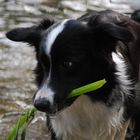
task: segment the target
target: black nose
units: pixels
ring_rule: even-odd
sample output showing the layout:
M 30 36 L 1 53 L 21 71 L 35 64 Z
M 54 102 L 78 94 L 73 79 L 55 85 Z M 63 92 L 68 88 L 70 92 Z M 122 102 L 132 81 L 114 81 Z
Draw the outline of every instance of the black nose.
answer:
M 50 102 L 44 98 L 38 98 L 40 99 L 36 99 L 34 102 L 34 106 L 40 111 L 45 112 L 50 112 L 51 108 L 50 106 Z

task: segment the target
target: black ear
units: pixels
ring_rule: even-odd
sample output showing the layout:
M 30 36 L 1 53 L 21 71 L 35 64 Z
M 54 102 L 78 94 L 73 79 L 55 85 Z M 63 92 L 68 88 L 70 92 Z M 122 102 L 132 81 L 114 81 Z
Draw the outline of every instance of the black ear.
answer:
M 52 20 L 46 19 L 42 21 L 38 26 L 34 26 L 26 28 L 17 28 L 10 31 L 6 33 L 7 38 L 11 39 L 9 40 L 18 41 L 25 42 L 29 43 L 33 45 L 38 45 L 41 39 L 41 35 L 43 31 L 44 30 L 45 30 L 51 26 L 54 22 Z
M 132 19 L 140 23 L 140 10 L 137 10 L 133 12 L 131 16 L 131 20 Z
M 38 43 L 39 43 L 41 36 L 41 32 L 37 27 L 33 26 L 34 27 L 24 28 L 17 28 L 10 31 L 6 33 L 7 38 L 14 41 L 28 42 L 29 43 L 35 45 Z
M 132 33 L 126 28 L 115 24 L 113 23 L 101 23 L 94 28 L 96 30 L 94 30 L 96 33 L 104 38 L 109 38 L 109 37 L 117 41 L 118 40 L 125 42 L 128 42 L 133 41 L 134 38 Z

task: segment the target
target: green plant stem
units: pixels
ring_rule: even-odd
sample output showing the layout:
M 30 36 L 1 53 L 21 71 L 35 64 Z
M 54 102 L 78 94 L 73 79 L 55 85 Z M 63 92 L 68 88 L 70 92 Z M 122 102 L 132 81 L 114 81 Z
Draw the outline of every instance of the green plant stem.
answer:
M 73 90 L 69 95 L 68 98 L 69 98 L 81 95 L 85 93 L 86 93 L 97 90 L 98 89 L 102 87 L 106 82 L 106 80 L 104 79 L 102 80 L 100 80 L 87 85 L 81 87 Z

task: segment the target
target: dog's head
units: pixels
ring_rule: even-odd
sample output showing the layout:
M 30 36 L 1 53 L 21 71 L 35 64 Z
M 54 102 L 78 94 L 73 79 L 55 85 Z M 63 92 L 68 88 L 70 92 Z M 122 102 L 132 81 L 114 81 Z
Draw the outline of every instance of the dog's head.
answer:
M 36 108 L 42 111 L 53 113 L 64 108 L 72 103 L 78 97 L 67 99 L 69 94 L 72 90 L 76 88 L 84 85 L 104 78 L 107 80 L 107 84 L 103 87 L 104 91 L 101 89 L 97 91 L 93 94 L 87 93 L 87 95 L 94 99 L 105 101 L 108 97 L 110 92 L 116 83 L 114 72 L 115 72 L 114 63 L 112 59 L 112 52 L 116 50 L 117 43 L 118 41 L 127 42 L 131 41 L 133 38 L 132 34 L 123 26 L 116 23 L 116 19 L 112 21 L 110 20 L 101 20 L 106 18 L 106 14 L 99 13 L 92 16 L 85 20 L 66 20 L 58 22 L 53 22 L 48 19 L 43 21 L 40 25 L 27 28 L 21 28 L 15 29 L 7 33 L 7 37 L 12 40 L 17 41 L 27 42 L 35 46 L 37 55 L 37 66 L 35 71 L 36 73 L 36 80 L 38 84 L 38 90 L 34 97 L 34 104 Z M 112 13 L 111 11 L 108 13 Z M 110 19 L 110 17 L 107 18 Z

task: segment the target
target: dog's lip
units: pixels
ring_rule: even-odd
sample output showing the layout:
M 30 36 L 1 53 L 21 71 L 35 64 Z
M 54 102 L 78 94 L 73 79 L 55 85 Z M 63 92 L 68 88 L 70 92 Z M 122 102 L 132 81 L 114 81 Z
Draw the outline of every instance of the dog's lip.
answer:
M 54 118 L 64 112 L 63 111 L 70 107 L 72 104 L 67 104 L 67 105 L 66 104 L 65 105 L 61 103 L 57 103 L 57 104 L 55 104 L 55 109 L 53 110 L 53 112 L 46 112 L 46 115 L 49 116 L 50 118 Z M 68 102 L 70 99 L 67 99 Z M 64 103 L 64 102 L 63 102 Z M 66 102 L 65 102 L 66 103 Z
M 66 108 L 62 108 L 64 109 L 58 110 L 57 111 L 52 113 L 46 112 L 46 115 L 50 117 L 51 119 L 56 118 L 56 116 L 60 115 Z
M 55 119 L 56 118 L 56 114 L 46 114 L 48 115 L 50 119 Z

